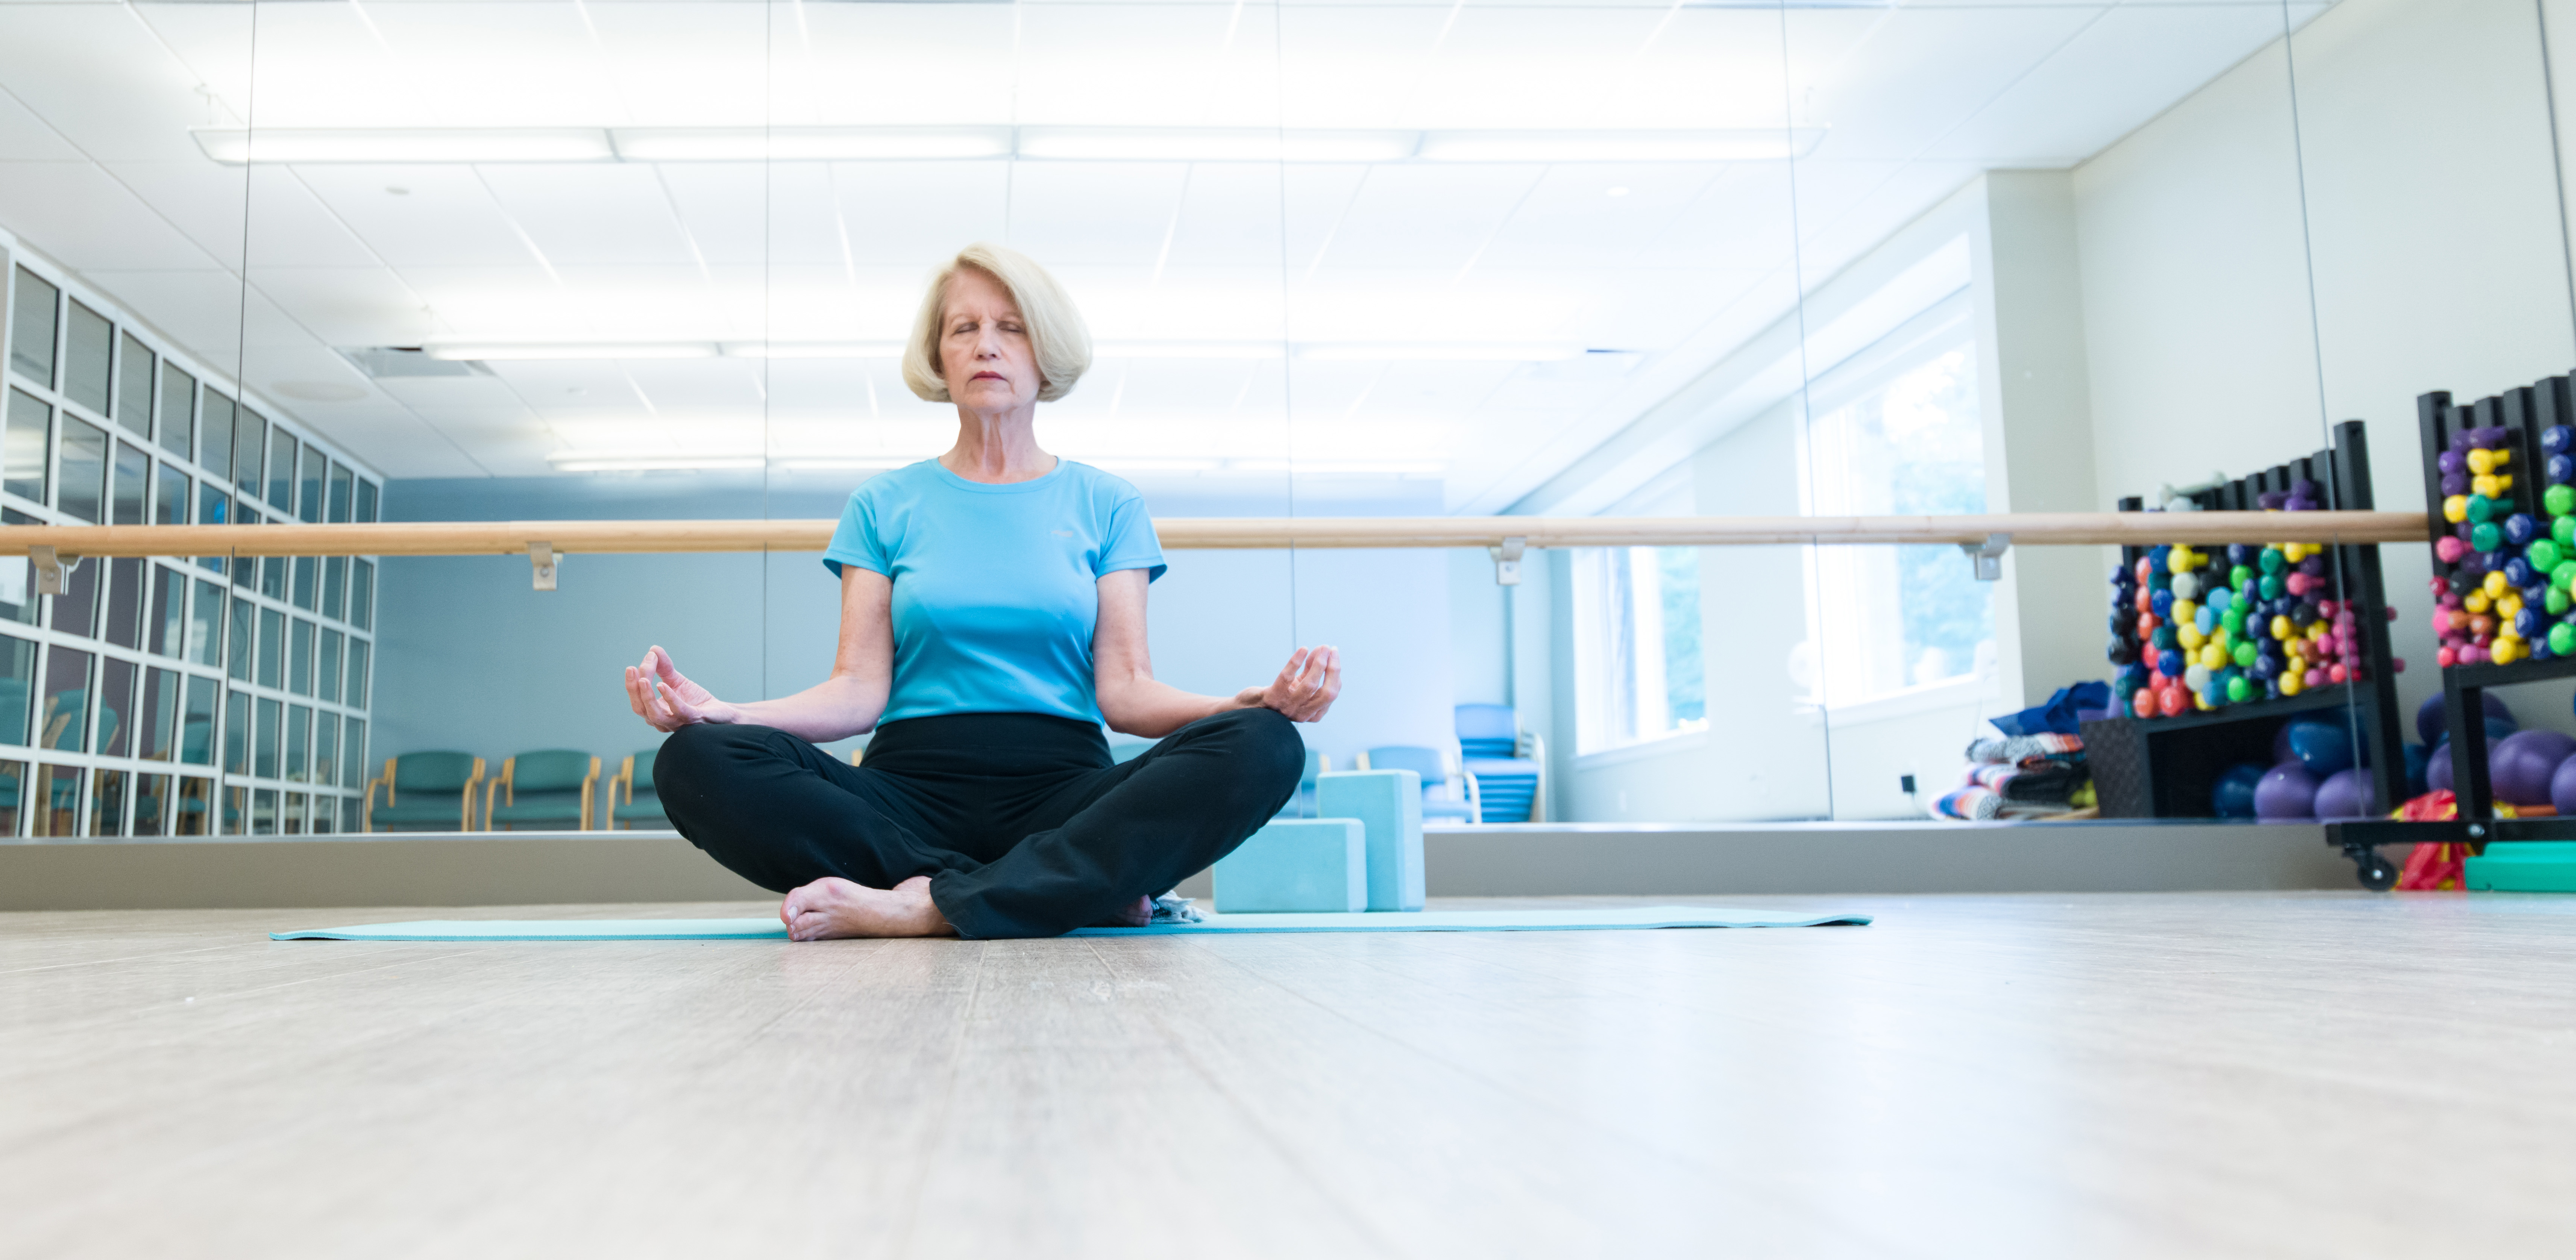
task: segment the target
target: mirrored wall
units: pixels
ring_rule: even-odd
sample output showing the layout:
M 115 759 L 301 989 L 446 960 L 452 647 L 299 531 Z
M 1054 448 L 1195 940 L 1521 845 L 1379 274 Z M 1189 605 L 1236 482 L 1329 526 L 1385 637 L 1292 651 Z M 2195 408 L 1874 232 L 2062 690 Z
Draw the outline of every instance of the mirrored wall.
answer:
M 1090 370 L 1038 415 L 1043 447 L 1133 483 L 1156 518 L 1782 517 L 1760 544 L 1535 549 L 1516 568 L 1480 548 L 1171 549 L 1151 601 L 1157 675 L 1209 695 L 1263 683 L 1299 645 L 1342 648 L 1345 696 L 1306 736 L 1320 768 L 1419 767 L 1438 824 L 2242 815 L 2217 779 L 2283 761 L 2292 720 L 2342 729 L 2347 764 L 2313 759 L 2307 798 L 2402 730 L 2438 686 L 2430 548 L 2248 550 L 2021 546 L 1816 545 L 1797 519 L 2245 507 L 2421 507 L 2416 396 L 2484 397 L 2569 369 L 2576 333 L 2553 62 L 2576 15 L 2529 4 L 1916 5 L 374 1 L 0 6 L 0 249 L 7 250 L 7 523 L 518 521 L 535 544 L 554 521 L 833 520 L 857 485 L 950 448 L 955 410 L 915 396 L 899 364 L 931 270 L 977 240 L 1026 252 L 1064 284 L 1095 340 Z M 216 556 L 79 563 L 57 597 L 14 560 L 0 576 L 0 831 L 31 839 L 653 827 L 652 732 L 629 712 L 617 677 L 654 645 L 727 699 L 788 695 L 831 670 L 841 591 L 813 550 L 567 556 L 544 592 L 526 556 Z M 2112 800 L 2072 747 L 1985 744 L 1990 724 L 2085 680 L 2119 684 L 2125 756 L 2186 787 Z M 2567 704 L 2535 696 L 2524 721 L 2576 732 Z

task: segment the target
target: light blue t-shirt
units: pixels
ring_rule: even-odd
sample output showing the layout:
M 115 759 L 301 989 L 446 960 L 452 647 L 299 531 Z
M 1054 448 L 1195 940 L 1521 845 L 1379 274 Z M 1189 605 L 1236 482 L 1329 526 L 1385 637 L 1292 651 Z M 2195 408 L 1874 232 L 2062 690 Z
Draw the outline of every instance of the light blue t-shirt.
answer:
M 823 561 L 837 578 L 848 564 L 890 577 L 895 651 L 891 694 L 881 722 L 954 713 L 1001 712 L 1039 713 L 1099 724 L 1092 644 L 1098 609 L 1097 580 L 1109 572 L 1142 567 L 1158 579 L 1166 568 L 1144 501 L 1132 484 L 1095 468 L 1060 458 L 1054 470 L 1034 480 L 1000 485 L 971 482 L 931 459 L 876 476 L 853 492 Z

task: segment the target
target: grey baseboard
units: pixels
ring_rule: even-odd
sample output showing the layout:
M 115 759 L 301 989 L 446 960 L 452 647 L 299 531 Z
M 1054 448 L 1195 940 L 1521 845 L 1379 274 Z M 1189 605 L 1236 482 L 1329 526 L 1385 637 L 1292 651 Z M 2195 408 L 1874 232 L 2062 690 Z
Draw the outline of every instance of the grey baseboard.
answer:
M 511 904 L 764 900 L 774 896 L 722 868 L 676 834 L 527 833 L 204 842 L 0 845 L 0 910 L 140 909 L 371 906 L 455 906 Z
M 1427 891 L 1434 896 L 2075 892 L 2356 888 L 2353 864 L 2325 844 L 2321 826 L 2106 821 L 2074 823 L 1527 824 L 1483 827 L 1425 827 Z M 1183 895 L 1211 896 L 1212 880 L 1205 873 L 1182 884 Z
M 1636 825 L 1580 824 L 1426 828 L 1427 889 L 1433 896 L 1850 894 L 2320 889 L 2355 888 L 2352 865 L 2325 844 L 2318 826 L 2105 822 L 2100 823 L 1960 825 L 1829 823 Z M 0 845 L 0 910 L 502 905 L 771 900 L 775 895 L 738 878 L 673 834 L 526 833 L 254 840 Z M 1203 872 L 1181 885 L 1183 894 L 1208 898 L 1212 880 Z

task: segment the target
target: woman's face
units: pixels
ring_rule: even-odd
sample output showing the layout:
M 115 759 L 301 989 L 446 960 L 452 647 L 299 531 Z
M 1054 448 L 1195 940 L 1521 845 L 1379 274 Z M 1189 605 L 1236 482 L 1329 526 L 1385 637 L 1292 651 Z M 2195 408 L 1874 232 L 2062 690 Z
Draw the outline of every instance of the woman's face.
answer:
M 944 298 L 939 360 L 952 400 L 963 408 L 983 412 L 1016 410 L 1033 404 L 1042 383 L 1024 321 L 1006 289 L 990 275 L 970 267 L 961 267 L 952 278 Z

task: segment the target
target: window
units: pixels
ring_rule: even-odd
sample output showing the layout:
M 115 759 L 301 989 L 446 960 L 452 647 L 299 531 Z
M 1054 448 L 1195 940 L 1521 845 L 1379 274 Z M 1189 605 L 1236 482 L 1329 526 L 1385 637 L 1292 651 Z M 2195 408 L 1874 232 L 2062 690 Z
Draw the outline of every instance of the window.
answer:
M 319 523 L 323 517 L 323 495 L 328 461 L 320 449 L 307 443 L 302 449 L 298 481 L 296 514 L 298 519 L 307 523 Z
M 233 418 L 233 439 L 232 478 L 238 491 L 245 497 L 257 497 L 261 491 L 259 486 L 266 435 L 266 421 L 256 413 L 235 405 L 227 407 Z
M 118 525 L 140 525 L 147 523 L 148 483 L 152 460 L 144 451 L 119 441 L 115 446 L 110 523 Z
M 236 410 L 232 400 L 210 388 L 204 392 L 201 411 L 202 429 L 202 453 L 199 463 L 210 475 L 230 481 L 232 473 Z
M 109 320 L 75 300 L 69 304 L 70 315 L 64 351 L 62 394 L 101 417 L 108 415 L 112 376 L 113 326 Z
M 146 440 L 151 437 L 151 421 L 156 358 L 140 341 L 129 333 L 121 335 L 119 348 L 118 379 L 114 419 L 122 426 Z
M 9 390 L 5 433 L 0 435 L 0 490 L 40 504 L 47 500 L 48 456 L 53 414 L 50 406 L 29 394 L 15 389 Z
M 59 290 L 23 267 L 16 269 L 15 298 L 11 326 L 10 366 L 23 377 L 50 389 L 55 383 L 54 371 L 59 312 Z
M 1575 658 L 1579 665 L 1577 751 L 1590 753 L 1707 728 L 1702 652 L 1698 548 L 1634 548 L 1585 549 L 1574 556 L 1576 596 Z
M 297 461 L 297 446 L 293 438 L 283 430 L 279 430 L 270 443 L 268 480 L 265 497 L 270 504 L 282 513 L 291 513 L 293 509 Z M 264 423 L 255 413 L 249 413 L 253 422 Z
M 0 635 L 0 744 L 23 745 L 29 744 L 28 715 L 35 681 L 36 643 Z
M 62 418 L 59 495 L 56 506 L 65 514 L 91 524 L 106 523 L 102 520 L 108 467 L 108 440 L 105 432 L 66 413 Z
M 163 448 L 183 459 L 193 455 L 196 414 L 195 379 L 182 370 L 164 361 L 161 371 L 160 420 L 160 440 Z
M 1811 416 L 1803 445 L 1808 511 L 1819 516 L 1984 513 L 1985 471 L 1975 352 L 1964 293 L 1937 305 L 1820 378 L 1810 394 Z M 1975 581 L 1972 566 L 1954 546 L 1810 547 L 1805 558 L 1818 617 L 1818 636 L 1801 652 L 1810 699 L 1833 709 L 1970 677 L 1995 637 L 1989 588 Z
M 154 525 L 183 525 L 188 523 L 188 504 L 192 484 L 191 479 L 171 465 L 164 463 L 160 467 L 155 496 Z

